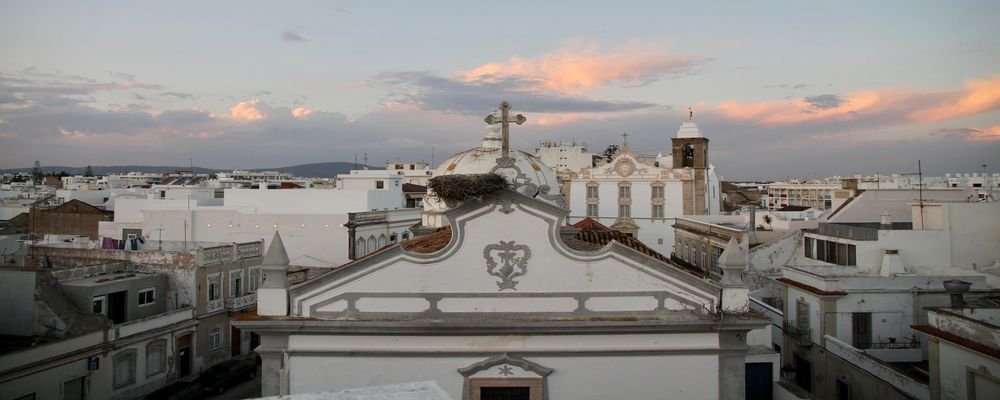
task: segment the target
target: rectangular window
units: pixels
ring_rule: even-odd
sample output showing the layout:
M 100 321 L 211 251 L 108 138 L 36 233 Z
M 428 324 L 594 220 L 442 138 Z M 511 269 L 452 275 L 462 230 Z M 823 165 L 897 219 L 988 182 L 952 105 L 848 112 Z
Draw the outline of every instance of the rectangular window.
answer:
M 664 205 L 653 205 L 652 208 L 652 218 L 662 218 L 664 217 L 663 206 Z
M 796 327 L 801 330 L 804 331 L 809 329 L 810 319 L 810 309 L 809 304 L 801 301 L 796 301 L 796 319 Z
M 230 279 L 229 294 L 230 297 L 238 297 L 242 296 L 242 271 L 232 271 L 229 275 Z
M 629 218 L 630 216 L 630 205 L 619 205 L 619 217 L 624 218 Z
M 598 217 L 598 205 L 594 204 L 588 204 L 587 207 L 587 216 L 590 217 Z
M 127 386 L 135 383 L 136 355 L 136 350 L 127 350 L 113 357 L 113 386 L 116 388 Z
M 219 274 L 215 274 L 208 277 L 208 300 L 211 301 L 219 299 L 221 295 L 220 286 L 221 288 L 221 280 Z
M 855 348 L 862 349 L 866 349 L 870 348 L 872 337 L 871 339 L 872 327 L 872 313 L 852 313 L 852 328 L 853 332 L 852 339 L 852 344 Z
M 105 314 L 106 312 L 105 304 L 106 304 L 106 296 L 97 296 L 93 298 L 92 312 L 98 314 Z
M 249 287 L 249 292 L 254 293 L 256 292 L 261 282 L 261 270 L 258 268 L 251 268 L 249 274 L 249 279 L 248 283 Z
M 630 186 L 620 186 L 619 189 L 619 198 L 629 198 L 631 197 L 630 192 L 631 194 Z
M 664 196 L 664 188 L 661 186 L 653 186 L 652 189 L 652 198 L 656 199 L 663 198 Z
M 587 188 L 587 197 L 590 198 L 598 198 L 599 188 L 595 186 L 590 186 L 588 187 Z
M 814 258 L 813 247 L 814 249 L 814 239 L 812 238 L 807 237 L 806 239 L 805 237 L 804 256 L 807 258 Z
M 208 342 L 209 350 L 216 350 L 222 347 L 222 338 L 221 333 L 222 331 L 221 326 L 217 326 L 209 330 L 208 337 Z
M 155 288 L 146 288 L 148 289 L 143 289 L 138 292 L 138 305 L 143 306 L 150 305 L 155 303 Z
M 146 352 L 146 375 L 147 377 L 161 373 L 165 371 L 166 359 L 165 355 L 166 349 L 166 341 L 162 340 L 158 340 L 147 345 Z
M 377 180 L 376 183 L 376 189 L 384 189 L 384 181 L 381 180 Z

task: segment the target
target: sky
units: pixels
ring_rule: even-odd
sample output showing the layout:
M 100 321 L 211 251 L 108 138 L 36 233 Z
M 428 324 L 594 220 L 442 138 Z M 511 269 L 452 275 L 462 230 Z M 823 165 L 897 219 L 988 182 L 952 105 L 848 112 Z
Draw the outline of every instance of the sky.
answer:
M 726 179 L 810 178 L 837 175 L 915 172 L 918 159 L 927 173 L 1000 171 L 1000 23 L 1000 1 L 763 2 L 650 2 L 279 1 L 0 1 L 0 168 L 30 167 L 37 159 L 44 165 L 189 165 L 221 169 L 278 167 L 315 162 L 367 160 L 373 165 L 396 160 L 440 163 L 451 154 L 477 146 L 486 130 L 483 118 L 504 99 L 528 121 L 511 129 L 511 146 L 532 152 L 541 140 L 585 142 L 596 154 L 628 137 L 628 147 L 642 154 L 669 153 L 671 139 L 692 108 L 695 121 L 710 140 L 710 160 Z

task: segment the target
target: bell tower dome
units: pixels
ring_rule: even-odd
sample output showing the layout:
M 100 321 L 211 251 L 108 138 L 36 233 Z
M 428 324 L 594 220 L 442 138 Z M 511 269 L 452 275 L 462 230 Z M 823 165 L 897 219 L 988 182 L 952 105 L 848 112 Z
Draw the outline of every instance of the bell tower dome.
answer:
M 709 139 L 703 136 L 700 130 L 693 120 L 693 111 L 689 111 L 689 119 L 681 124 L 675 137 L 671 139 L 672 145 L 672 168 L 677 169 L 691 169 L 691 181 L 684 181 L 684 215 L 699 215 L 708 214 L 705 196 L 708 184 L 708 170 L 710 166 L 708 155 L 708 145 Z

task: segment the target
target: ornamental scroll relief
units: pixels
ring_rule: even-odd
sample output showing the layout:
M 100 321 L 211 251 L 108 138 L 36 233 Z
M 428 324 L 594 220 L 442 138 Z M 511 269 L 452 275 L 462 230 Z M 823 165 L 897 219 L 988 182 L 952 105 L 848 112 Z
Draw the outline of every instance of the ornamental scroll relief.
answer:
M 526 274 L 527 260 L 532 256 L 528 245 L 518 244 L 513 241 L 501 241 L 497 244 L 492 244 L 488 245 L 484 248 L 483 255 L 486 260 L 487 272 L 491 275 L 500 279 L 497 283 L 499 290 L 512 289 L 516 290 L 516 285 L 519 283 L 513 279 Z

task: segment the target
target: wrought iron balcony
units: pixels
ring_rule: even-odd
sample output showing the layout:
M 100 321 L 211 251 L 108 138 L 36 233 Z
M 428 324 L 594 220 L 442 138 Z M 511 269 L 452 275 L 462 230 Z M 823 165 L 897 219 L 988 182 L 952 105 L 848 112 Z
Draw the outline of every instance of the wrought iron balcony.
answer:
M 206 309 L 206 313 L 211 313 L 223 310 L 224 306 L 223 299 L 219 298 L 220 299 L 210 300 L 208 301 Z
M 237 311 L 245 309 L 256 305 L 257 301 L 256 293 L 252 293 L 237 297 L 225 298 L 225 308 L 229 311 Z
M 783 330 L 785 335 L 790 337 L 800 345 L 805 346 L 812 346 L 811 335 L 811 329 L 805 328 L 800 328 L 795 321 L 789 321 L 785 320 L 783 324 Z

